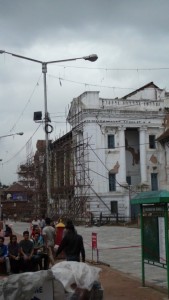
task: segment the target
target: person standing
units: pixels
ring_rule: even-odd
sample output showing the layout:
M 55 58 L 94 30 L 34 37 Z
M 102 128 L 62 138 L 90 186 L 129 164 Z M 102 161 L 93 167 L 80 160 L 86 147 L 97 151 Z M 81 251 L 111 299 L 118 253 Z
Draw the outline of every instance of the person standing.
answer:
M 14 221 L 16 224 L 17 218 L 17 214 L 15 212 L 14 217 Z
M 65 235 L 62 240 L 57 251 L 56 252 L 56 257 L 63 251 L 64 251 L 67 261 L 75 261 L 80 262 L 80 255 L 82 259 L 82 262 L 85 262 L 85 252 L 83 240 L 82 236 L 78 234 L 71 220 L 68 220 L 66 225 L 65 227 L 67 231 L 66 230 Z
M 49 218 L 47 218 L 45 219 L 46 225 L 43 229 L 42 232 L 43 238 L 44 236 L 45 245 L 47 249 L 48 254 L 50 262 L 52 266 L 55 264 L 54 259 L 54 252 L 55 238 L 56 234 L 55 231 L 55 227 L 54 229 L 52 225 L 51 227 L 51 219 Z
M 34 225 L 40 226 L 40 221 L 38 217 L 39 216 L 35 216 L 35 217 L 32 221 L 32 226 L 36 226 Z
M 42 231 L 46 224 L 45 220 L 45 216 L 43 214 L 40 220 L 40 225 L 41 231 Z

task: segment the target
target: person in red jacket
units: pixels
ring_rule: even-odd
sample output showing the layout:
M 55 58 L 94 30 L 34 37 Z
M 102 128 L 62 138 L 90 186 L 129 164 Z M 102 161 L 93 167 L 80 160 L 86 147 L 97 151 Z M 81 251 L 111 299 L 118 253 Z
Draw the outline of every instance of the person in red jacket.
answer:
M 65 225 L 66 231 L 66 232 L 57 251 L 56 252 L 56 257 L 63 251 L 64 251 L 67 261 L 75 261 L 80 262 L 80 255 L 82 259 L 82 262 L 85 262 L 85 251 L 84 247 L 83 240 L 82 236 L 78 234 L 71 220 L 68 220 L 66 226 Z

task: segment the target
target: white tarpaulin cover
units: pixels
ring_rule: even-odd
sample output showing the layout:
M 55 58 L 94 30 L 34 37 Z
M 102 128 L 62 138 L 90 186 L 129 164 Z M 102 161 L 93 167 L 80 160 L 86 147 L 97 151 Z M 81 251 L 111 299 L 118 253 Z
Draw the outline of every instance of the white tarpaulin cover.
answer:
M 87 264 L 82 262 L 64 261 L 54 265 L 51 269 L 56 279 L 60 280 L 64 287 L 67 293 L 68 292 L 73 292 L 74 290 L 71 286 L 72 284 L 76 284 L 78 288 L 84 289 L 91 290 L 94 282 L 99 280 L 99 273 L 101 269 L 97 267 L 90 266 Z
M 51 269 L 46 271 L 30 272 L 12 275 L 0 282 L 0 300 L 29 300 L 33 299 L 48 300 L 61 300 L 68 299 L 69 294 L 70 292 L 70 300 L 72 295 L 75 291 L 75 285 L 77 288 L 84 289 L 90 291 L 92 288 L 94 282 L 98 281 L 99 273 L 101 269 L 96 267 L 90 266 L 85 263 L 68 261 L 64 261 L 54 265 Z M 67 292 L 68 294 L 64 293 Z
M 34 299 L 35 293 L 36 295 L 36 290 L 40 287 L 44 287 L 44 282 L 46 287 L 49 285 L 46 283 L 53 281 L 53 290 L 50 297 L 48 297 L 48 300 L 55 299 L 59 300 L 63 300 L 65 294 L 64 289 L 62 284 L 55 279 L 51 270 L 47 270 L 49 271 L 30 272 L 19 274 L 12 275 L 7 278 L 0 287 L 0 300 L 29 300 Z M 36 298 L 41 299 L 47 299 L 45 298 L 47 297 L 43 298 L 43 294 L 39 297 Z

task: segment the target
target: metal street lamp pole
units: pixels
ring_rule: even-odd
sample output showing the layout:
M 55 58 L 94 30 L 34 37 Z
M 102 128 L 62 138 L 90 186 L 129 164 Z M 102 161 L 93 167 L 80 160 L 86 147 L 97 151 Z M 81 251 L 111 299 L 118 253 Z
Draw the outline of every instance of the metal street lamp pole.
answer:
M 0 50 L 0 54 L 8 54 L 16 57 L 34 62 L 39 63 L 42 65 L 42 70 L 44 82 L 44 102 L 45 126 L 45 131 L 46 151 L 46 175 L 47 195 L 47 215 L 49 216 L 51 212 L 50 213 L 51 199 L 50 181 L 49 164 L 49 145 L 48 132 L 46 128 L 46 127 L 48 124 L 49 119 L 48 118 L 47 99 L 47 86 L 46 82 L 47 66 L 49 64 L 64 62 L 79 60 L 87 60 L 93 62 L 97 60 L 98 58 L 99 57 L 95 54 L 92 54 L 92 55 L 74 58 L 64 59 L 63 60 L 49 61 L 45 62 L 34 59 L 16 54 L 8 52 L 4 50 Z

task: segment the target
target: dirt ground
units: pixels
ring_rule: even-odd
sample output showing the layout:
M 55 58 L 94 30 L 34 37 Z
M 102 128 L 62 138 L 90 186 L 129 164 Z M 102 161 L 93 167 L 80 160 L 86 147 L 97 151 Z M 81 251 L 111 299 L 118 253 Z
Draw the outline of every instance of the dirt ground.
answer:
M 118 299 L 119 300 L 123 299 L 128 300 L 155 300 L 168 299 L 167 294 L 167 289 L 164 289 L 156 287 L 157 286 L 142 287 L 141 282 L 141 280 L 138 280 L 123 273 L 106 266 L 101 265 L 97 265 L 98 268 L 99 266 L 102 270 L 100 274 L 100 279 L 102 286 L 104 290 L 104 300 L 114 300 Z

